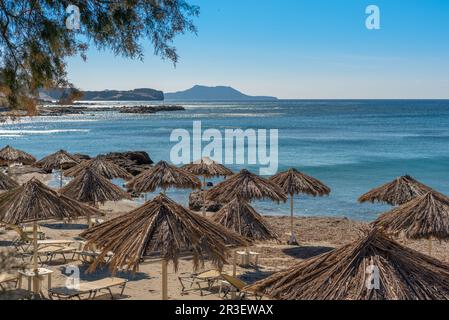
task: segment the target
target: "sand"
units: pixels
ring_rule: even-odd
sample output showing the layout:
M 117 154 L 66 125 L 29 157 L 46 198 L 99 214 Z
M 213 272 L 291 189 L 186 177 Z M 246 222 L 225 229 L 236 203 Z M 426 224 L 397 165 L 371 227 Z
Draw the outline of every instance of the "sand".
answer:
M 355 240 L 360 234 L 362 229 L 366 227 L 366 223 L 343 218 L 319 217 L 303 217 L 295 218 L 295 231 L 301 246 L 287 246 L 290 217 L 268 216 L 267 220 L 280 236 L 281 243 L 269 242 L 255 244 L 250 250 L 260 253 L 259 267 L 238 267 L 238 273 L 243 280 L 250 283 L 263 278 L 276 271 L 285 269 L 303 260 L 326 252 Z M 118 297 L 119 290 L 115 290 L 117 299 L 126 299 L 141 300 L 146 299 L 157 300 L 161 298 L 161 265 L 159 261 L 143 263 L 136 274 L 120 273 L 115 276 L 129 279 L 124 297 Z M 216 300 L 221 299 L 218 294 L 218 286 L 214 287 L 211 293 L 201 296 L 198 289 L 182 294 L 178 276 L 189 276 L 193 271 L 191 261 L 187 258 L 180 261 L 178 272 L 176 274 L 171 263 L 169 267 L 168 285 L 169 297 L 174 300 Z M 69 265 L 77 266 L 80 271 L 81 281 L 93 280 L 111 276 L 107 269 L 98 270 L 90 274 L 86 272 L 88 266 L 78 261 L 70 261 L 65 264 L 60 258 L 45 266 L 54 271 L 52 278 L 52 287 L 64 286 L 67 278 L 64 274 L 65 267 Z M 79 233 L 85 229 L 85 219 L 71 222 L 70 226 L 60 222 L 41 223 L 41 229 L 49 239 L 76 239 Z M 131 201 L 126 200 L 115 203 L 107 203 L 100 208 L 107 211 L 107 215 L 101 219 L 107 220 L 134 209 L 137 205 Z M 434 241 L 433 246 L 433 256 L 444 261 L 448 261 L 449 244 Z M 0 250 L 11 249 L 11 241 L 18 236 L 12 231 L 5 231 L 0 227 Z M 427 241 L 408 241 L 404 244 L 424 253 L 427 253 L 428 245 Z M 227 264 L 224 269 L 230 273 L 232 272 L 232 264 Z M 109 299 L 109 294 L 99 295 L 98 299 Z M 36 175 L 45 182 L 49 180 L 48 176 Z M 201 270 L 208 270 L 213 267 L 207 263 Z M 23 297 L 24 291 L 17 291 L 18 295 Z M 31 176 L 27 176 L 20 179 L 27 179 Z M 44 281 L 44 292 L 46 286 Z

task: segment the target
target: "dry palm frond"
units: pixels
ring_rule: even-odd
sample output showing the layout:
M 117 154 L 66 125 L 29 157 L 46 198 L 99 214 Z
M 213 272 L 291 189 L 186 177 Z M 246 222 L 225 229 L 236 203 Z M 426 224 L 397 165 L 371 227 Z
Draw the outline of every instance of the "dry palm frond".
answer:
M 412 239 L 427 239 L 434 238 L 446 241 L 449 237 L 449 198 L 435 191 L 431 191 L 424 195 L 416 198 L 411 201 L 380 216 L 372 225 L 381 228 L 386 232 L 395 236 L 403 235 L 407 238 Z
M 241 235 L 249 239 L 260 241 L 269 240 L 278 240 L 278 236 L 271 228 L 259 213 L 245 201 L 240 200 L 236 198 L 225 206 L 214 215 L 213 221 L 228 228 Z
M 233 175 L 233 172 L 229 169 L 225 167 L 225 166 L 214 161 L 209 158 L 205 157 L 200 160 L 184 166 L 181 168 L 197 176 L 202 176 L 206 178 L 225 177 Z
M 28 182 L 17 188 L 4 193 L 0 195 L 0 221 L 9 224 L 16 224 L 44 220 L 59 220 L 67 218 L 72 219 L 85 216 L 89 214 L 93 215 L 100 214 L 100 211 L 63 195 L 61 195 L 46 186 L 34 177 Z
M 154 192 L 158 187 L 165 190 L 169 188 L 190 189 L 197 189 L 201 188 L 201 181 L 194 175 L 186 171 L 169 164 L 165 161 L 161 161 L 152 168 L 139 175 L 127 184 L 127 188 L 135 192 L 139 193 Z
M 61 150 L 48 156 L 35 163 L 34 166 L 38 167 L 46 171 L 46 172 L 50 172 L 55 169 L 66 169 L 74 166 L 78 164 L 79 160 L 74 156 L 65 151 L 66 150 Z
M 277 273 L 266 279 L 249 286 L 247 290 L 253 290 L 271 297 L 283 300 L 445 300 L 449 299 L 449 265 L 440 261 L 403 246 L 392 240 L 378 230 L 371 230 L 360 240 L 328 253 L 306 260 L 287 270 Z M 379 286 L 377 290 L 368 285 L 371 280 L 368 275 L 372 272 L 371 267 L 378 271 Z
M 232 176 L 227 180 L 222 182 L 213 188 L 206 192 L 207 199 L 223 203 L 228 203 L 237 197 L 244 200 L 249 201 L 255 200 L 270 199 L 277 202 L 286 202 L 287 197 L 283 190 L 279 186 L 272 182 L 262 178 L 246 170 L 242 170 L 241 172 Z
M 16 188 L 19 186 L 19 183 L 18 183 L 14 180 L 6 175 L 0 172 L 0 190 L 8 190 Z
M 9 146 L 7 146 L 0 150 L 0 160 L 3 164 L 16 163 L 20 163 L 25 164 L 27 165 L 32 164 L 37 161 L 36 160 L 33 156 L 23 151 L 15 149 Z
M 398 178 L 391 182 L 374 189 L 363 195 L 358 199 L 360 203 L 369 202 L 382 202 L 387 203 L 394 206 L 404 204 L 415 198 L 415 197 L 423 195 L 432 190 L 431 188 L 421 183 L 413 178 L 409 176 L 403 176 Z
M 87 168 L 83 173 L 75 178 L 60 191 L 62 194 L 81 202 L 94 204 L 99 203 L 103 203 L 107 201 L 118 201 L 124 199 L 130 199 L 130 195 L 120 188 L 95 171 Z
M 300 172 L 295 169 L 289 169 L 288 171 L 280 173 L 270 178 L 269 180 L 277 184 L 283 189 L 285 193 L 290 195 L 299 194 L 305 194 L 316 197 L 317 196 L 322 196 L 329 195 L 331 191 L 329 187 L 328 187 L 320 181 L 312 177 L 306 175 Z
M 215 265 L 220 266 L 225 262 L 228 251 L 226 244 L 241 246 L 247 245 L 246 241 L 240 236 L 182 207 L 164 195 L 160 195 L 131 212 L 85 231 L 81 236 L 87 240 L 87 245 L 94 244 L 103 251 L 89 270 L 94 270 L 109 251 L 114 253 L 109 265 L 113 272 L 122 267 L 135 270 L 142 259 L 157 256 L 167 260 L 172 260 L 177 270 L 179 254 L 187 250 L 193 254 L 194 269 L 197 269 L 203 263 L 206 258 L 210 259 Z
M 127 180 L 133 177 L 125 170 L 111 161 L 99 157 L 97 158 L 81 162 L 81 163 L 65 171 L 64 176 L 75 177 L 83 174 L 86 169 L 92 170 L 99 174 L 108 179 L 122 178 Z

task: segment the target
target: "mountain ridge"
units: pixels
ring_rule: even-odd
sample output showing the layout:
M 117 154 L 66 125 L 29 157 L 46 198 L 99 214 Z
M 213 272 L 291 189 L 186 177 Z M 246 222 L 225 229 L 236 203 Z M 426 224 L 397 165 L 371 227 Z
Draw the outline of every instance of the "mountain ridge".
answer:
M 170 93 L 165 93 L 165 98 L 166 100 L 205 101 L 273 101 L 278 100 L 278 98 L 270 96 L 253 96 L 247 95 L 229 86 L 215 86 L 215 87 L 200 85 L 196 85 L 191 88 L 186 90 Z

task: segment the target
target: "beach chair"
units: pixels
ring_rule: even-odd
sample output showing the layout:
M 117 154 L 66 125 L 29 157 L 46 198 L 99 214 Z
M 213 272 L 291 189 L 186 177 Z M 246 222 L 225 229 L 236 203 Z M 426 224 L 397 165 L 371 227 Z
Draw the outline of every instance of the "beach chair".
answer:
M 33 234 L 28 232 L 26 232 L 20 227 L 16 225 L 13 225 L 7 224 L 5 229 L 11 230 L 17 233 L 18 234 L 18 238 L 14 239 L 12 244 L 17 250 L 18 251 L 26 252 L 28 250 L 32 243 L 33 239 Z M 39 233 L 38 231 L 38 239 L 44 237 L 45 239 L 45 233 L 41 232 Z
M 178 277 L 180 283 L 182 287 L 182 293 L 192 290 L 199 290 L 202 297 L 204 295 L 203 290 L 207 289 L 209 292 L 213 286 L 221 277 L 221 272 L 214 270 L 210 270 L 200 273 L 195 273 L 189 276 L 185 277 Z M 205 289 L 202 285 L 207 283 L 207 287 Z M 186 287 L 186 283 L 190 285 L 188 289 Z M 195 285 L 199 288 L 194 288 Z
M 67 261 L 66 254 L 70 254 L 74 253 L 76 249 L 71 247 L 57 246 L 44 246 L 46 247 L 39 248 L 37 252 L 38 256 L 38 259 L 41 264 L 47 264 L 53 261 L 53 260 L 57 255 L 61 255 L 64 260 L 64 264 L 68 262 Z M 32 253 L 30 253 L 30 254 L 32 258 Z M 45 257 L 47 259 L 42 259 Z
M 263 297 L 255 292 L 252 292 L 244 289 L 248 284 L 241 280 L 237 278 L 223 273 L 222 277 L 226 283 L 226 287 L 223 291 L 223 298 L 227 298 L 230 293 L 235 292 L 238 300 L 244 300 L 248 297 L 253 297 L 257 300 L 261 300 L 262 298 Z
M 120 296 L 122 297 L 127 283 L 127 279 L 115 278 L 106 278 L 100 280 L 88 282 L 84 282 L 80 283 L 79 288 L 75 289 L 70 289 L 66 287 L 62 287 L 52 288 L 48 290 L 49 298 L 53 300 L 55 298 L 62 300 L 66 300 L 77 299 L 81 300 L 83 296 L 87 295 L 87 300 L 93 300 L 99 292 L 106 290 L 110 295 L 113 300 L 114 296 L 111 289 L 115 287 L 121 288 Z
M 9 273 L 0 273 L 0 290 L 6 290 L 8 284 L 14 284 L 14 287 L 17 287 L 20 279 L 18 275 L 16 275 Z

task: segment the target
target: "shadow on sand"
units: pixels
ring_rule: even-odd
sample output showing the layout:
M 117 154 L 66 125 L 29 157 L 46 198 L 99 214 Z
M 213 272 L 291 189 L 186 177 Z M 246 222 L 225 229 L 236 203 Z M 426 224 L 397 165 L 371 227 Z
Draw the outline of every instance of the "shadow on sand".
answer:
M 87 229 L 87 225 L 85 224 L 73 224 L 67 223 L 69 224 L 60 223 L 56 223 L 58 224 L 41 224 L 41 226 L 47 228 L 55 230 L 85 230 Z
M 285 254 L 298 259 L 306 259 L 310 258 L 326 253 L 335 249 L 335 248 L 330 247 L 316 246 L 301 246 L 297 247 L 287 248 L 282 250 Z

